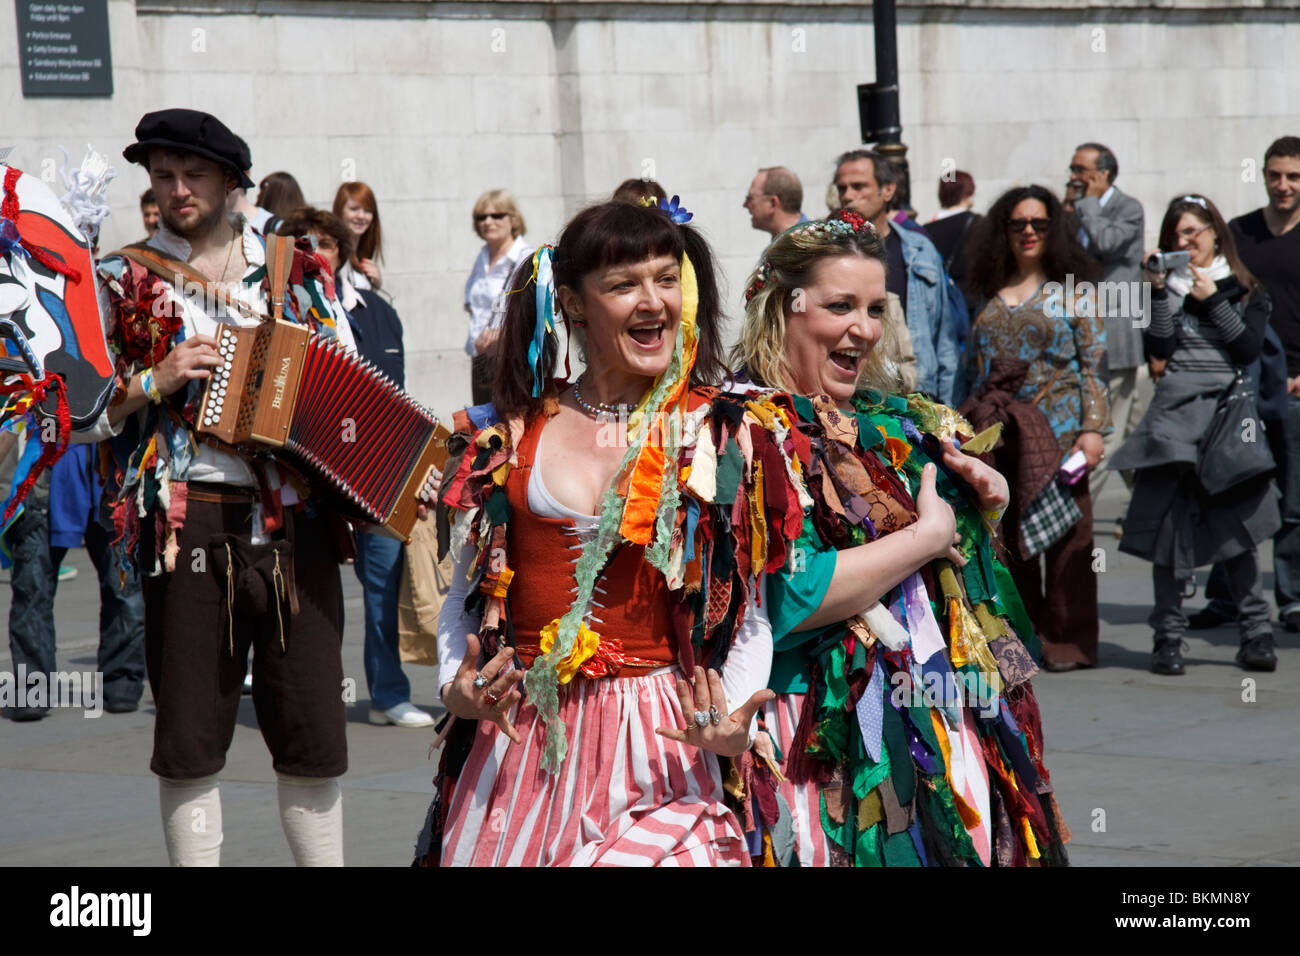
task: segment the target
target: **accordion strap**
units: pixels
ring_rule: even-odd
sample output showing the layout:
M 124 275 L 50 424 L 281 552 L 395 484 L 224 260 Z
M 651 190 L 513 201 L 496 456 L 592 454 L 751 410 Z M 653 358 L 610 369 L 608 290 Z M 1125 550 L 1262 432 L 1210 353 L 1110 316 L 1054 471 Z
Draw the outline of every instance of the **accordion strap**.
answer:
M 109 255 L 120 255 L 142 265 L 152 273 L 172 283 L 174 289 L 184 297 L 184 290 L 180 287 L 182 278 L 198 285 L 210 296 L 226 307 L 232 308 L 250 317 L 266 320 L 267 316 L 243 302 L 230 296 L 222 289 L 210 281 L 186 262 L 162 254 L 142 243 L 136 243 L 117 250 Z
M 271 234 L 266 236 L 266 266 L 271 306 L 271 318 L 277 321 L 283 319 L 284 302 L 293 263 L 294 241 L 292 237 Z

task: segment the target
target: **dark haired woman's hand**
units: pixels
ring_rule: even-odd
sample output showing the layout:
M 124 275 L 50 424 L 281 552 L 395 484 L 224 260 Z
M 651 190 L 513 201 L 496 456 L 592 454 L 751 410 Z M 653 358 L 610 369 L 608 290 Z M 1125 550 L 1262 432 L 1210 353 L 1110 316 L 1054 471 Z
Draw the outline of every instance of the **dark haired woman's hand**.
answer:
M 1104 457 L 1104 445 L 1101 435 L 1094 431 L 1084 431 L 1079 434 L 1070 452 L 1078 450 L 1084 453 L 1089 471 L 1094 470 Z
M 1194 266 L 1189 266 L 1196 279 L 1189 294 L 1199 301 L 1204 301 L 1214 294 L 1217 289 L 1215 281 L 1209 277 L 1207 273 Z
M 1009 487 L 1004 475 L 974 456 L 962 453 L 950 439 L 944 439 L 941 443 L 944 464 L 965 481 L 977 496 L 981 510 L 987 512 L 1002 512 L 1010 501 Z
M 494 722 L 514 743 L 521 743 L 522 739 L 508 718 L 511 709 L 523 696 L 514 686 L 525 677 L 525 670 L 515 669 L 503 674 L 513 657 L 513 649 L 506 645 L 478 671 L 473 667 L 479 656 L 480 646 L 478 638 L 472 634 L 467 636 L 465 657 L 453 680 L 443 686 L 441 696 L 444 706 L 457 718 Z M 476 678 L 484 678 L 484 686 L 476 686 Z
M 769 689 L 759 690 L 737 709 L 729 712 L 726 697 L 719 673 L 711 669 L 706 673 L 702 667 L 696 667 L 693 681 L 678 680 L 676 689 L 687 729 L 656 727 L 656 733 L 669 739 L 696 746 L 723 756 L 735 757 L 749 749 L 749 730 L 754 715 L 763 704 L 775 697 L 775 693 Z M 702 725 L 695 720 L 697 713 L 707 718 Z
M 1154 289 L 1163 289 L 1165 285 L 1165 274 L 1162 272 L 1154 272 L 1146 269 L 1145 264 L 1150 258 L 1161 254 L 1161 250 L 1157 249 L 1152 249 L 1143 254 L 1142 261 L 1143 265 L 1142 274 L 1144 281 L 1149 282 Z

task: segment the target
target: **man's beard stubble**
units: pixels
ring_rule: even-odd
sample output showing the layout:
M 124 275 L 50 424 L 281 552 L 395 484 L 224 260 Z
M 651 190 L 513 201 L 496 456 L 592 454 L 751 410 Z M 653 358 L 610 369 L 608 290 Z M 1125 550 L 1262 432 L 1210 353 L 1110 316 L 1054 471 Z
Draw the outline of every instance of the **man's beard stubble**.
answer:
M 166 213 L 160 209 L 160 217 L 170 231 L 174 234 L 188 241 L 210 235 L 218 231 L 222 223 L 228 219 L 224 203 L 214 206 L 211 213 L 190 228 L 183 228 Z

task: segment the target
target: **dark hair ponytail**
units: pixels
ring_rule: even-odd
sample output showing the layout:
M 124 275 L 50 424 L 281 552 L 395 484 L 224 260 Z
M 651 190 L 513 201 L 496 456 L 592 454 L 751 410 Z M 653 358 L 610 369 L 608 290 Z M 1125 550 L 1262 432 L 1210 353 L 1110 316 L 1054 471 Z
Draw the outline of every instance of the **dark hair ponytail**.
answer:
M 528 360 L 537 319 L 536 288 L 531 256 L 518 266 L 505 287 L 506 308 L 500 336 L 488 351 L 493 371 L 492 401 L 500 418 L 520 417 L 526 420 L 542 410 L 542 398 L 532 396 L 534 371 Z M 558 333 L 551 329 L 543 338 L 541 364 L 546 379 L 552 374 L 558 353 Z M 559 315 L 557 302 L 555 315 Z M 547 391 L 544 383 L 542 395 Z
M 721 298 L 712 251 L 703 236 L 685 224 L 681 229 L 685 246 L 684 251 L 694 267 L 698 289 L 697 328 L 698 334 L 698 348 L 690 380 L 692 386 L 711 386 L 720 384 L 728 375 L 728 369 L 724 358 L 725 352 L 721 336 L 722 313 Z

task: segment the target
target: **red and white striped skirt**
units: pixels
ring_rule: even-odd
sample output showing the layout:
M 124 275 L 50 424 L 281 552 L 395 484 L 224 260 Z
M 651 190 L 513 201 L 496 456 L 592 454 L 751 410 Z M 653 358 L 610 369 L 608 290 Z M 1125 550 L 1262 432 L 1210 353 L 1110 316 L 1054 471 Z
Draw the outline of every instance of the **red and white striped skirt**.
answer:
M 448 807 L 441 860 L 448 866 L 666 865 L 670 866 L 751 865 L 739 821 L 724 805 L 719 766 L 713 755 L 656 735 L 655 727 L 680 727 L 685 724 L 675 690 L 679 669 L 669 666 L 638 677 L 589 680 L 580 677 L 560 690 L 560 710 L 567 729 L 568 755 L 557 773 L 551 775 L 540 767 L 545 728 L 533 705 L 516 706 L 514 725 L 524 742 L 515 745 L 494 724 L 481 723 Z
M 823 828 L 820 813 L 820 788 L 816 782 L 792 783 L 788 778 L 779 783 L 779 794 L 790 810 L 796 855 L 801 867 L 825 867 L 830 865 L 830 846 Z M 801 693 L 778 694 L 768 707 L 776 711 L 776 723 L 777 743 L 788 762 L 805 695 Z

